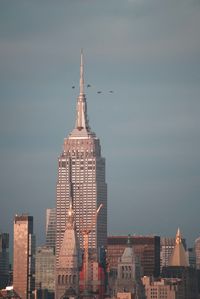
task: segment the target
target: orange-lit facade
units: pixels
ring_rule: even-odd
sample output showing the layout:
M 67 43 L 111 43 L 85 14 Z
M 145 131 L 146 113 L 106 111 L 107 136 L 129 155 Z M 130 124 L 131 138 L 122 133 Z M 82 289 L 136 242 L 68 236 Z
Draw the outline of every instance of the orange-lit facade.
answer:
M 13 285 L 14 289 L 21 298 L 22 299 L 30 299 L 34 298 L 33 293 L 35 287 L 34 268 L 35 240 L 33 234 L 33 216 L 23 215 L 21 216 L 15 216 L 14 221 L 14 244 L 13 277 Z

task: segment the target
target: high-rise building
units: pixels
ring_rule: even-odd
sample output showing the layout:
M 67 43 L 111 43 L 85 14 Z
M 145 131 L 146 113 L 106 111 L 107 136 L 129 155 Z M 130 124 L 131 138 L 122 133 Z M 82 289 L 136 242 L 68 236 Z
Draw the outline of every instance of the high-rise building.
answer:
M 55 251 L 56 235 L 56 209 L 54 208 L 48 208 L 46 211 L 46 246 L 53 248 Z
M 165 278 L 179 278 L 181 282 L 182 292 L 183 290 L 181 297 L 183 299 L 197 299 L 198 297 L 198 277 L 197 270 L 194 268 L 189 266 L 188 256 L 187 255 L 184 247 L 182 243 L 182 240 L 180 230 L 178 229 L 176 236 L 176 243 L 171 256 L 169 260 L 169 266 L 165 267 L 163 267 L 162 272 L 162 277 Z
M 196 261 L 196 268 L 199 269 L 200 269 L 200 237 L 196 239 L 195 242 L 195 247 Z
M 13 264 L 13 283 L 14 289 L 19 295 L 23 299 L 30 299 L 34 298 L 33 292 L 35 288 L 35 276 L 34 278 L 35 270 L 35 262 L 34 258 L 35 250 L 35 238 L 33 234 L 33 217 L 26 215 L 22 215 L 20 216 L 15 216 L 14 221 L 14 254 L 13 259 L 14 257 Z
M 57 190 L 56 213 L 56 250 L 57 262 L 67 222 L 67 213 L 69 206 L 71 197 L 75 216 L 75 221 L 78 238 L 80 242 L 80 247 L 83 248 L 83 242 L 82 229 L 90 226 L 91 230 L 89 237 L 89 248 L 95 249 L 106 244 L 107 238 L 107 185 L 105 181 L 105 160 L 101 155 L 101 148 L 99 139 L 96 137 L 95 133 L 91 131 L 89 124 L 87 113 L 87 107 L 86 98 L 84 90 L 83 63 L 83 55 L 81 52 L 80 77 L 80 92 L 77 99 L 75 127 L 69 135 L 64 141 L 63 151 L 58 159 L 58 173 Z M 96 221 L 95 217 L 97 209 L 102 202 L 103 206 Z
M 189 262 L 190 267 L 196 268 L 196 259 L 195 248 L 188 248 L 186 252 L 187 257 Z
M 176 238 L 172 237 L 161 237 L 160 242 L 160 260 L 161 270 L 163 266 L 164 267 L 165 267 L 169 265 L 169 259 L 172 254 L 174 248 L 176 243 Z M 182 239 L 182 243 L 186 251 L 186 241 L 183 237 Z
M 5 288 L 8 284 L 9 278 L 9 234 L 7 233 L 0 233 L 0 289 L 1 289 Z
M 150 276 L 158 277 L 160 274 L 160 236 L 130 236 L 130 243 L 133 248 L 135 255 L 139 256 L 141 264 L 143 275 Z M 128 236 L 109 236 L 107 242 L 107 257 L 109 265 L 110 271 L 114 273 L 117 269 L 118 260 L 122 255 L 127 245 Z
M 35 288 L 37 289 L 46 290 L 50 293 L 54 293 L 55 291 L 55 258 L 54 249 L 50 247 L 45 246 L 41 246 L 36 249 L 35 264 Z

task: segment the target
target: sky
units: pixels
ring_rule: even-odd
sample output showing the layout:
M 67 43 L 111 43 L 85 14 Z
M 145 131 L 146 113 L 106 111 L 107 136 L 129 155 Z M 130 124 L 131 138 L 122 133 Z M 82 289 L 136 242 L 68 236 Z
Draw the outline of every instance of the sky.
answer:
M 38 245 L 44 243 L 45 219 L 45 208 L 55 207 L 57 172 L 57 159 L 61 152 L 64 139 L 74 127 L 76 103 L 78 94 L 80 54 L 80 48 L 84 49 L 85 73 L 85 83 L 92 86 L 86 89 L 90 126 L 100 139 L 103 155 L 106 159 L 106 179 L 108 186 L 108 235 L 117 235 L 124 234 L 174 236 L 179 226 L 190 247 L 200 234 L 200 52 L 200 0 L 194 0 L 41 0 L 0 0 L 0 231 L 12 234 L 14 214 L 27 213 L 34 216 L 35 231 Z

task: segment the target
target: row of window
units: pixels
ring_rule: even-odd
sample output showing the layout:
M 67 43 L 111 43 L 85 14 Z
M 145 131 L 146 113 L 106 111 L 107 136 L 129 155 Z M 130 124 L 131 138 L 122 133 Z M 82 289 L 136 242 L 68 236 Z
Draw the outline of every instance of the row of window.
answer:
M 77 280 L 76 275 L 58 275 L 58 283 L 59 285 L 64 284 L 75 284 Z

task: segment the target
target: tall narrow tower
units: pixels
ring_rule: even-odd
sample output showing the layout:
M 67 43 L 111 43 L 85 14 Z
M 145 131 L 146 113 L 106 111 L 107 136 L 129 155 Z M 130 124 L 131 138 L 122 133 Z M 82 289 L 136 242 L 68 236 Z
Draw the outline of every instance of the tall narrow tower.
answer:
M 35 272 L 34 262 L 35 246 L 35 238 L 33 234 L 33 217 L 26 215 L 19 216 L 15 216 L 14 221 L 14 249 L 13 272 L 13 285 L 14 289 L 19 295 L 23 299 L 33 299 L 34 297 L 33 292 L 35 288 L 35 280 L 34 276 Z
M 56 214 L 56 250 L 57 262 L 66 226 L 67 218 L 67 212 L 69 208 L 71 197 L 75 216 L 75 221 L 80 247 L 83 248 L 83 244 L 82 229 L 88 226 L 92 227 L 92 228 L 89 238 L 89 248 L 95 249 L 106 244 L 107 234 L 107 185 L 105 181 L 105 160 L 101 155 L 100 141 L 90 129 L 87 113 L 87 108 L 86 97 L 84 91 L 84 77 L 83 54 L 81 50 L 80 77 L 80 92 L 77 99 L 76 114 L 76 120 L 74 128 L 67 138 L 64 139 L 64 144 L 62 152 L 58 159 L 58 172 L 57 191 Z M 101 202 L 104 205 L 100 212 L 96 224 L 94 220 L 96 211 Z
M 68 211 L 68 219 L 64 235 L 59 254 L 57 267 L 56 268 L 56 299 L 60 299 L 64 295 L 66 291 L 69 292 L 71 288 L 76 298 L 79 293 L 79 246 L 77 238 L 76 229 L 74 219 L 74 212 L 72 207 L 72 203 L 70 203 L 70 207 Z

